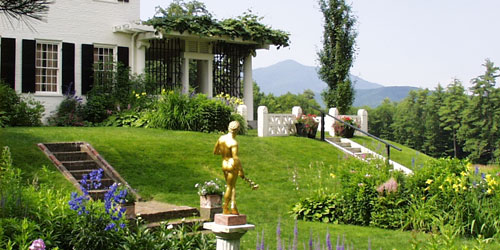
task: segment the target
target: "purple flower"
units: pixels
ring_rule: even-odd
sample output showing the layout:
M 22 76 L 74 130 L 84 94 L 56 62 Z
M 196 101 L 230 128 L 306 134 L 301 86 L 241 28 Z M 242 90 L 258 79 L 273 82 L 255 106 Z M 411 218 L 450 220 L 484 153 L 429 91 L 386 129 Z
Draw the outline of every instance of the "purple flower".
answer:
M 275 249 L 279 250 L 283 250 L 281 243 L 281 229 L 280 220 L 279 218 L 276 232 L 277 248 Z
M 38 239 L 34 241 L 33 242 L 29 248 L 29 250 L 45 250 L 46 247 L 43 240 L 42 239 Z
M 330 239 L 330 235 L 328 230 L 327 228 L 326 240 L 327 248 L 328 250 L 332 250 L 331 240 Z

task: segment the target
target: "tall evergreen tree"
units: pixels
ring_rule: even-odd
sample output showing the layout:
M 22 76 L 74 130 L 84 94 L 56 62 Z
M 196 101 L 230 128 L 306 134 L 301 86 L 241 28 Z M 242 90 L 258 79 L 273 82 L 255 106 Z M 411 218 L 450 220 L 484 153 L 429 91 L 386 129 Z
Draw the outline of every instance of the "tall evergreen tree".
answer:
M 369 112 L 369 117 L 368 121 L 369 123 L 370 133 L 381 138 L 389 140 L 393 140 L 393 132 L 391 126 L 396 110 L 396 103 L 391 102 L 389 98 L 385 98 L 381 104 L 376 108 Z
M 493 160 L 498 153 L 498 146 L 500 142 L 500 133 L 499 129 L 500 121 L 500 98 L 498 89 L 495 90 L 496 78 L 499 77 L 498 72 L 500 69 L 493 65 L 495 64 L 487 59 L 484 65 L 486 69 L 484 74 L 472 80 L 473 85 L 471 88 L 472 95 L 470 103 L 463 113 L 463 125 L 459 130 L 459 135 L 465 142 L 464 150 L 470 153 L 469 157 L 475 162 L 482 163 L 487 163 Z
M 424 107 L 430 90 L 424 89 L 426 90 L 410 91 L 407 97 L 400 103 L 394 116 L 394 122 L 392 125 L 394 135 L 394 139 L 398 142 L 417 150 L 422 151 L 425 137 L 425 125 L 426 115 Z
M 421 121 L 425 124 L 424 140 L 423 145 L 423 149 L 426 154 L 436 157 L 442 157 L 446 156 L 446 152 L 449 146 L 450 132 L 445 130 L 441 127 L 441 123 L 439 113 L 440 108 L 443 106 L 443 102 L 445 95 L 444 90 L 439 83 L 436 88 L 427 98 L 424 109 L 425 115 L 425 120 Z
M 323 46 L 318 55 L 320 63 L 319 75 L 321 79 L 327 83 L 328 88 L 321 93 L 327 107 L 337 107 L 341 113 L 345 113 L 352 104 L 354 97 L 354 91 L 349 76 L 349 72 L 354 58 L 355 48 L 355 40 L 357 33 L 354 27 L 356 20 L 352 14 L 350 6 L 346 4 L 344 0 L 319 0 L 320 8 L 323 14 L 324 18 Z
M 449 131 L 451 134 L 451 141 L 449 145 L 446 150 L 446 155 L 461 158 L 464 156 L 462 151 L 463 143 L 459 141 L 457 135 L 458 131 L 461 126 L 462 119 L 462 115 L 465 108 L 468 104 L 468 98 L 464 88 L 461 81 L 456 78 L 447 88 L 443 102 L 443 104 L 440 108 L 438 113 L 440 118 L 441 126 L 445 131 Z

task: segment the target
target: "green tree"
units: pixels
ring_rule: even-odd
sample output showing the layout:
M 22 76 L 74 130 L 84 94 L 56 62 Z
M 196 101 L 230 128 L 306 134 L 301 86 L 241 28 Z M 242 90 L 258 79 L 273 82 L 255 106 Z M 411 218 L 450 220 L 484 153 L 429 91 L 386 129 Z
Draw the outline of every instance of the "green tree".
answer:
M 457 134 L 460 127 L 461 126 L 463 110 L 464 110 L 468 103 L 468 99 L 461 81 L 456 78 L 447 88 L 443 102 L 443 104 L 439 110 L 439 115 L 441 123 L 441 127 L 446 131 L 448 131 L 451 133 L 452 141 L 450 146 L 446 150 L 446 154 L 450 156 L 462 158 L 463 156 L 462 147 L 463 149 L 463 144 L 458 139 Z
M 424 152 L 429 155 L 436 157 L 445 157 L 448 149 L 449 144 L 450 132 L 442 128 L 440 118 L 439 111 L 443 105 L 443 103 L 445 96 L 444 90 L 439 83 L 435 90 L 431 92 L 427 98 L 424 108 L 425 116 L 425 120 L 421 121 L 425 124 L 424 141 L 422 147 Z
M 381 104 L 370 112 L 369 113 L 369 120 L 368 118 L 369 126 L 369 132 L 374 135 L 384 139 L 390 140 L 394 139 L 392 130 L 391 125 L 393 123 L 393 119 L 396 111 L 397 103 L 391 102 L 389 98 L 385 98 Z
M 323 14 L 324 18 L 323 47 L 318 53 L 320 64 L 319 75 L 321 79 L 327 83 L 328 88 L 321 93 L 327 107 L 337 107 L 341 113 L 345 113 L 352 104 L 354 97 L 354 91 L 349 76 L 349 72 L 354 58 L 355 48 L 355 41 L 357 33 L 354 27 L 356 21 L 355 17 L 351 14 L 351 7 L 346 4 L 344 0 L 319 0 L 320 8 Z
M 422 151 L 425 138 L 425 124 L 426 114 L 424 109 L 428 94 L 429 94 L 429 90 L 425 89 L 426 90 L 410 91 L 407 97 L 400 103 L 394 116 L 394 122 L 392 125 L 394 136 L 394 140 L 410 147 L 416 150 Z
M 484 65 L 486 69 L 484 74 L 472 80 L 473 85 L 471 88 L 472 95 L 470 103 L 465 110 L 463 116 L 463 125 L 459 130 L 459 137 L 465 141 L 464 150 L 470 153 L 469 156 L 473 162 L 486 163 L 493 161 L 495 157 L 499 157 L 500 131 L 499 132 L 500 120 L 500 91 L 495 88 L 496 78 L 499 77 L 498 72 L 500 69 L 494 65 L 494 63 L 487 59 Z

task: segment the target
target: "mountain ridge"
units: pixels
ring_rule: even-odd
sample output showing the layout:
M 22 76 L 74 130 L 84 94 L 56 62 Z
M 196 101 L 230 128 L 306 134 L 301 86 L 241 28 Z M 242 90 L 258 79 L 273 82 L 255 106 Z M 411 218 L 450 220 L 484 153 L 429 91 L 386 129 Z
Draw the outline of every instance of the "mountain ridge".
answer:
M 293 94 L 301 94 L 304 90 L 309 89 L 313 91 L 316 95 L 316 99 L 322 104 L 320 94 L 328 85 L 318 77 L 317 71 L 318 67 L 303 65 L 293 60 L 285 60 L 269 66 L 258 68 L 253 70 L 253 78 L 263 93 L 268 94 L 272 93 L 277 96 L 285 94 L 289 92 Z M 419 88 L 407 86 L 395 86 L 387 87 L 377 83 L 371 82 L 350 74 L 350 77 L 355 90 L 355 99 L 353 105 L 358 107 L 363 106 L 377 107 L 386 97 L 393 101 L 399 101 L 407 96 L 408 92 Z

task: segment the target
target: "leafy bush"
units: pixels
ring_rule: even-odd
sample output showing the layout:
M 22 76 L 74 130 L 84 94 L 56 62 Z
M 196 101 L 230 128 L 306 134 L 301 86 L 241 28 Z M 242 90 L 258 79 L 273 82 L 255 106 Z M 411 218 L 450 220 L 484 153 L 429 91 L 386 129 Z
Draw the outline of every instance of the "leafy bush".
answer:
M 44 107 L 41 103 L 35 100 L 30 96 L 22 96 L 18 94 L 14 90 L 4 83 L 0 81 L 0 125 L 5 126 L 41 126 L 41 119 L 44 111 Z
M 55 126 L 83 126 L 84 124 L 82 116 L 82 111 L 83 107 L 82 103 L 82 99 L 74 95 L 65 95 L 64 99 L 59 105 L 56 111 L 48 120 L 49 124 Z
M 162 93 L 157 101 L 153 105 L 146 115 L 149 119 L 147 127 L 170 129 L 175 130 L 182 130 L 208 132 L 219 131 L 226 131 L 231 118 L 231 108 L 220 101 L 208 99 L 205 95 L 200 94 L 193 96 L 188 96 L 172 91 Z
M 445 225 L 450 227 L 456 235 L 479 237 L 483 236 L 487 238 L 499 236 L 500 230 L 500 210 L 497 205 L 500 201 L 500 181 L 498 177 L 486 174 L 481 174 L 478 168 L 473 169 L 471 165 L 464 161 L 445 159 L 439 159 L 431 162 L 411 175 L 406 176 L 398 172 L 391 172 L 382 164 L 368 164 L 357 161 L 347 161 L 338 173 L 332 175 L 339 175 L 340 190 L 336 193 L 316 197 L 306 198 L 295 204 L 291 212 L 297 218 L 306 220 L 361 225 L 369 225 L 384 228 L 429 231 L 434 231 Z M 382 185 L 392 176 L 395 180 L 396 189 L 384 189 Z

